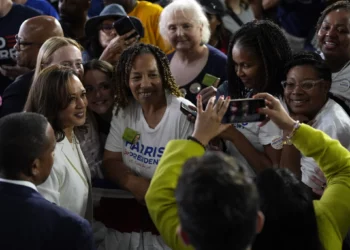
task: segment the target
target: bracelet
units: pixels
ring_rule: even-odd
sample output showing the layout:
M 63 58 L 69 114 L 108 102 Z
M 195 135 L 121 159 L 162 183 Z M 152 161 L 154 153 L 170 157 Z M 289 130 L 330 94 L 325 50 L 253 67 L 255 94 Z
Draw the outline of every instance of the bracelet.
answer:
M 297 130 L 300 126 L 300 122 L 298 121 L 296 121 L 293 127 L 293 128 L 292 132 L 288 135 L 286 137 L 285 141 L 282 143 L 285 145 L 292 145 L 292 141 L 291 140 L 292 138 L 295 134 Z
M 188 140 L 194 141 L 195 142 L 202 146 L 206 151 L 206 148 L 199 140 L 192 136 L 188 136 L 187 139 Z

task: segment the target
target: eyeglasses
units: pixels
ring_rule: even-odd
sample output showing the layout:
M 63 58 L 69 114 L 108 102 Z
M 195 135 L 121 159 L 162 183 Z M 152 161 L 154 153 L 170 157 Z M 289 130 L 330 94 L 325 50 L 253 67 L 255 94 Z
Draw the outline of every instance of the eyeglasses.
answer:
M 297 86 L 298 86 L 302 89 L 306 91 L 310 90 L 315 87 L 315 85 L 323 81 L 323 79 L 318 79 L 320 80 L 306 80 L 298 84 L 294 83 L 295 82 L 286 81 L 282 81 L 281 83 L 284 89 L 289 92 L 293 91 L 296 87 Z
M 43 44 L 41 43 L 29 42 L 25 42 L 21 41 L 21 40 L 18 36 L 17 34 L 15 37 L 15 38 L 18 50 L 19 51 L 23 50 L 25 46 L 37 45 L 40 46 Z
M 114 30 L 115 30 L 113 24 L 101 24 L 100 27 L 100 31 L 101 29 L 104 33 L 109 34 Z

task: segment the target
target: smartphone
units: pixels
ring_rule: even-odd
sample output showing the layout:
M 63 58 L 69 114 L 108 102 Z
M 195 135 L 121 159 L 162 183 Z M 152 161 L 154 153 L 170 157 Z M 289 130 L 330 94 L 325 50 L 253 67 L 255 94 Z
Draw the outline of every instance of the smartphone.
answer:
M 259 114 L 258 111 L 261 107 L 262 108 L 266 107 L 265 100 L 263 99 L 257 99 L 249 98 L 247 99 L 235 99 L 230 101 L 230 104 L 229 109 L 226 114 L 226 116 L 228 119 L 228 123 L 244 123 L 264 121 L 267 117 L 263 114 Z
M 128 37 L 127 38 L 126 40 L 130 39 L 138 35 L 139 35 L 134 25 L 131 20 L 128 16 L 126 16 L 119 19 L 115 22 L 114 21 L 113 25 L 119 36 L 121 36 L 133 30 L 135 30 L 135 32 Z
M 2 65 L 15 66 L 17 64 L 15 60 L 11 58 L 1 58 L 0 61 L 0 66 Z
M 264 114 L 258 114 L 258 109 L 266 107 L 265 100 L 263 99 L 257 99 L 249 98 L 247 99 L 235 99 L 230 101 L 230 104 L 225 116 L 228 118 L 225 123 L 249 123 L 263 121 L 267 118 Z M 180 109 L 185 115 L 191 114 L 195 117 L 197 116 L 197 112 L 189 108 L 189 106 L 181 102 Z
M 185 104 L 182 102 L 181 101 L 180 108 L 180 109 L 186 116 L 190 114 L 195 117 L 197 116 L 197 112 L 189 108 L 189 106 Z

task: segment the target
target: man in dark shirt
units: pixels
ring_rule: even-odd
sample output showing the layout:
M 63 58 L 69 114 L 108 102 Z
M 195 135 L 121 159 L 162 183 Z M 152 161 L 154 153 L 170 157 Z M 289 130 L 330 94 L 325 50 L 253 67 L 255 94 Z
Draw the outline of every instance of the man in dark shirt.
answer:
M 56 142 L 54 131 L 45 117 L 38 114 L 28 112 L 9 115 L 0 120 L 0 198 L 1 202 L 0 211 L 0 249 L 8 249 L 17 250 L 21 249 L 34 250 L 94 250 L 92 230 L 89 223 L 84 219 L 48 201 L 38 193 L 36 186 L 44 183 L 50 174 L 54 160 L 54 153 Z
M 22 23 L 29 18 L 40 15 L 40 12 L 28 7 L 20 5 L 15 4 L 10 0 L 1 0 L 0 3 L 0 96 L 1 96 L 6 87 L 18 76 L 30 70 L 18 66 L 14 66 L 7 62 L 1 61 L 1 59 L 5 59 L 14 58 L 16 53 L 15 49 L 13 48 L 16 42 L 15 39 L 16 34 L 17 34 Z
M 63 36 L 63 32 L 59 22 L 53 16 L 37 16 L 29 19 L 22 24 L 16 39 L 15 48 L 17 52 L 17 65 L 21 67 L 25 67 L 31 70 L 17 78 L 12 84 L 7 87 L 3 94 L 2 99 L 3 104 L 0 108 L 0 117 L 16 112 L 21 112 L 25 104 L 31 85 L 37 58 L 41 45 L 47 40 L 52 37 L 59 36 Z

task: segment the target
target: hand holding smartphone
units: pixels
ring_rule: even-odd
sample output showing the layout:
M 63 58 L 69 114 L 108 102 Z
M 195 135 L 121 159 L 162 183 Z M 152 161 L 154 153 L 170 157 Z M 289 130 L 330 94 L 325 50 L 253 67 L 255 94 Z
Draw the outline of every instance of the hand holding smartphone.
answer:
M 127 36 L 126 40 L 130 39 L 139 35 L 135 27 L 130 18 L 131 17 L 126 16 L 119 19 L 115 22 L 114 21 L 113 25 L 119 36 L 125 35 L 127 33 L 133 30 L 136 31 L 133 33 L 128 38 Z
M 258 113 L 258 109 L 266 107 L 265 100 L 263 99 L 256 99 L 250 98 L 248 99 L 235 99 L 230 101 L 230 105 L 227 112 L 225 116 L 228 117 L 227 123 L 235 123 L 256 122 L 263 121 L 266 119 L 266 115 Z M 197 112 L 191 109 L 187 104 L 181 103 L 180 109 L 186 116 L 191 115 L 195 117 L 197 116 Z
M 241 123 L 258 122 L 266 120 L 266 116 L 264 114 L 260 114 L 259 111 L 260 108 L 264 108 L 266 107 L 265 100 L 263 99 L 257 99 L 249 98 L 247 99 L 235 99 L 231 101 L 230 106 L 228 112 L 226 116 L 228 117 L 228 123 Z

